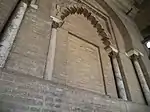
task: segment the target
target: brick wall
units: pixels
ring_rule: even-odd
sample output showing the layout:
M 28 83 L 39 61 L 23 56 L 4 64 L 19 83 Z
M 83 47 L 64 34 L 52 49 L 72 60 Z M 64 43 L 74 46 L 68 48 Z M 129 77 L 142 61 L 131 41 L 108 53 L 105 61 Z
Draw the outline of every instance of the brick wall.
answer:
M 149 112 L 150 108 L 139 104 L 130 102 L 126 102 L 116 99 L 108 98 L 108 96 L 103 96 L 89 91 L 85 91 L 81 89 L 73 88 L 69 86 L 61 85 L 60 84 L 36 78 L 37 77 L 43 78 L 45 67 L 49 43 L 51 26 L 50 14 L 51 10 L 51 0 L 40 0 L 39 4 L 39 9 L 37 10 L 31 8 L 28 8 L 27 12 L 21 26 L 15 41 L 11 52 L 6 63 L 5 68 L 0 75 L 0 108 L 2 112 L 61 112 L 118 112 Z M 131 72 L 126 73 L 130 75 L 129 78 L 131 79 Z M 135 86 L 130 85 L 132 91 Z M 125 63 L 125 67 L 127 64 L 130 69 L 129 63 Z M 111 86 L 113 83 L 107 83 Z M 138 96 L 137 94 L 133 94 L 134 96 Z M 137 102 L 135 99 L 132 101 Z M 108 71 L 106 72 L 110 75 Z M 35 75 L 36 77 L 31 77 Z
M 53 22 L 49 19 L 50 15 L 51 2 L 50 0 L 46 0 L 43 2 L 44 1 L 40 1 L 38 10 L 36 10 L 30 7 L 28 8 L 17 35 L 14 42 L 13 47 L 9 56 L 6 64 L 5 67 L 12 70 L 22 72 L 26 74 L 30 74 L 30 75 L 42 78 L 44 73 L 46 62 L 48 49 L 50 36 L 51 28 L 51 22 Z
M 101 44 L 101 38 L 103 37 L 98 36 L 96 29 L 91 24 L 84 16 L 75 14 L 68 16 L 65 20 L 65 22 L 62 27 L 58 29 L 57 34 L 57 41 L 54 68 L 53 76 L 52 80 L 56 80 L 56 81 L 64 83 L 71 86 L 81 88 L 87 90 L 95 91 L 102 94 L 106 94 L 112 97 L 118 97 L 117 94 L 114 78 L 113 74 L 110 60 L 107 53 L 106 52 L 103 47 L 104 47 L 102 42 Z M 105 21 L 101 18 L 100 22 L 105 28 L 106 26 Z
M 105 96 L 102 96 L 98 94 L 67 86 L 47 81 L 41 80 L 37 78 L 30 76 L 30 77 L 20 73 L 14 73 L 10 71 L 7 70 L 7 74 L 4 69 L 0 75 L 0 108 L 1 112 L 54 112 L 149 112 L 150 108 L 142 105 L 117 100 L 115 99 L 111 99 Z

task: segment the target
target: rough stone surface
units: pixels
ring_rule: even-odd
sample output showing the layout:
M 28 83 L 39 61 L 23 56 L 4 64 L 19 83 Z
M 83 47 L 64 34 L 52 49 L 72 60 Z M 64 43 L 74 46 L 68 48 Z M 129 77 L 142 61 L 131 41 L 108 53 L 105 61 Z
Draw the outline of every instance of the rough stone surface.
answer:
M 105 112 L 149 112 L 150 108 L 150 107 L 129 102 L 125 102 L 120 100 L 115 99 L 111 99 L 105 96 L 95 93 L 63 85 L 52 82 L 45 81 L 31 76 L 26 76 L 23 74 L 10 72 L 5 73 L 4 69 L 1 73 L 2 77 L 0 79 L 0 106 L 1 112 L 54 112 L 93 112 L 91 111 L 100 112 L 100 111 Z
M 140 43 L 140 39 L 134 37 L 141 37 L 135 25 L 131 21 L 126 21 L 127 17 L 119 11 L 120 12 L 116 12 L 120 9 L 115 9 L 116 13 L 102 0 L 94 0 L 96 1 L 86 0 L 93 3 L 90 4 L 84 1 L 84 6 L 87 5 L 88 9 L 103 26 L 99 29 L 106 31 L 112 43 L 113 47 L 118 47 L 120 60 L 121 72 L 126 80 L 126 88 L 129 90 L 131 102 L 120 100 L 117 95 L 117 91 L 111 62 L 107 53 L 104 48 L 104 43 L 102 43 L 102 36 L 99 36 L 96 28 L 91 25 L 91 22 L 82 15 L 73 14 L 64 19 L 64 23 L 61 28 L 58 28 L 57 37 L 56 52 L 54 66 L 53 76 L 51 81 L 47 81 L 43 79 L 45 72 L 45 68 L 47 60 L 48 49 L 50 40 L 52 20 L 50 18 L 51 15 L 58 16 L 62 10 L 67 8 L 71 4 L 78 5 L 80 6 L 78 0 L 38 0 L 37 4 L 39 9 L 35 9 L 29 6 L 28 8 L 19 31 L 17 35 L 12 49 L 5 65 L 0 72 L 0 108 L 2 112 L 102 112 L 150 112 L 150 107 L 146 106 L 142 92 L 131 61 L 125 54 L 126 51 L 134 47 L 142 51 L 144 51 Z M 72 66 L 72 63 L 80 56 L 87 61 L 82 61 L 81 65 Z M 81 40 L 76 42 L 76 44 L 69 42 L 71 35 L 74 37 L 80 37 Z M 146 64 L 147 69 L 149 67 L 148 58 L 142 58 Z M 86 48 L 89 44 L 93 46 L 84 50 L 78 46 Z M 67 75 L 67 64 L 71 67 L 69 73 Z M 92 54 L 85 52 L 90 50 L 88 49 L 92 47 Z M 80 50 L 79 55 L 73 54 L 70 52 L 76 52 Z M 79 84 L 76 80 L 82 80 Z M 86 73 L 88 67 L 90 72 Z M 97 47 L 99 47 L 99 55 L 97 49 Z M 5 0 L 0 0 L 0 4 L 2 2 Z M 100 70 L 99 74 L 95 73 Z M 93 73 L 91 72 L 91 68 L 93 69 Z M 82 84 L 82 88 L 78 86 Z M 81 72 L 76 71 L 81 69 Z M 100 89 L 100 91 L 93 91 L 96 90 Z M 75 72 L 72 71 L 76 68 Z M 67 61 L 71 64 L 68 64 Z
M 6 63 L 6 68 L 12 69 L 13 70 L 18 71 L 35 76 L 43 78 L 43 76 L 45 68 L 46 58 L 48 50 L 49 40 L 50 39 L 51 21 L 49 20 L 43 19 L 43 17 L 39 16 L 35 9 L 29 8 L 26 14 L 16 38 L 16 40 L 12 49 L 11 55 L 8 58 L 7 65 Z M 44 14 L 46 15 L 45 17 L 48 15 Z
M 7 58 L 11 49 L 16 36 L 20 27 L 20 25 L 21 23 L 27 8 L 27 4 L 23 2 L 20 2 L 15 10 L 14 15 L 13 13 L 12 17 L 9 22 L 7 28 L 5 28 L 4 33 L 3 33 L 1 38 L 2 38 L 0 45 L 1 45 L 0 52 L 0 67 L 3 67 L 5 64 Z

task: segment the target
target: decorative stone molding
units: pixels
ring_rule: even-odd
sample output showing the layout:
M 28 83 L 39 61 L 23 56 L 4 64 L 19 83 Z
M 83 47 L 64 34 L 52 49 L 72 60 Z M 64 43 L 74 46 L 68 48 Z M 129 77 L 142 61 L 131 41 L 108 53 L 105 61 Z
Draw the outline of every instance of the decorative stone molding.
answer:
M 57 17 L 55 18 L 58 18 L 62 20 L 66 20 L 64 19 L 70 15 L 75 14 L 77 14 L 82 15 L 90 21 L 92 26 L 97 29 L 97 31 L 98 35 L 102 37 L 101 39 L 103 42 L 105 46 L 105 47 L 109 46 L 114 42 L 111 42 L 112 40 L 108 31 L 105 30 L 99 21 L 100 18 L 101 20 L 101 16 L 106 22 L 108 20 L 103 16 L 101 15 L 100 17 L 99 12 L 98 12 L 92 8 L 86 3 L 84 2 L 86 1 L 78 0 L 73 0 L 75 1 L 69 0 L 56 0 L 54 4 L 56 5 L 53 6 L 55 11 L 54 12 L 55 14 L 53 15 Z
M 98 19 L 91 13 L 93 12 L 91 12 L 87 9 L 85 7 L 73 6 L 72 7 L 68 7 L 62 11 L 60 18 L 63 20 L 68 16 L 76 13 L 80 15 L 82 15 L 90 21 L 93 27 L 97 29 L 97 33 L 103 37 L 104 38 L 108 38 L 109 39 L 110 38 L 107 34 L 102 26 L 98 21 Z
M 130 57 L 134 55 L 140 56 L 138 55 L 143 56 L 144 56 L 144 54 L 140 52 L 140 51 L 136 49 L 133 49 L 129 51 L 125 54 L 129 57 Z
M 62 26 L 64 22 L 64 21 L 53 16 L 50 16 L 50 18 L 51 18 L 53 22 L 52 27 L 57 28 Z
M 53 28 L 57 29 L 59 27 L 59 23 L 58 23 L 54 21 L 53 20 L 52 27 Z
M 27 3 L 26 3 L 22 1 L 21 1 L 17 7 L 15 11 L 13 16 L 8 25 L 4 31 L 3 35 L 2 36 L 2 41 L 0 43 L 0 67 L 4 67 L 4 65 L 11 49 L 13 44 L 13 40 L 14 41 L 18 31 L 23 18 L 27 8 Z
M 110 45 L 109 45 L 105 47 L 106 52 L 109 54 L 113 53 L 112 52 L 116 54 L 118 54 L 118 50 L 114 47 Z

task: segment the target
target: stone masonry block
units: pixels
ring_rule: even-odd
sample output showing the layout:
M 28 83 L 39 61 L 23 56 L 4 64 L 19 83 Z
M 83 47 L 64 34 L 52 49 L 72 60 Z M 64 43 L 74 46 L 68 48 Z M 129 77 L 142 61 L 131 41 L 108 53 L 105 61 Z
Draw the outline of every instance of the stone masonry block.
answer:
M 18 73 L 17 75 L 13 74 L 9 74 L 11 78 L 12 77 L 17 77 L 13 83 L 11 82 L 14 86 L 13 85 L 10 89 L 9 85 L 6 80 L 2 81 L 6 83 L 2 83 L 1 84 L 2 80 L 0 80 L 0 85 L 1 83 L 0 90 L 0 106 L 6 105 L 1 109 L 6 110 L 14 109 L 17 112 L 19 109 L 21 112 L 28 111 L 30 105 L 30 111 L 32 112 L 36 112 L 40 111 L 45 112 L 61 112 L 80 111 L 92 112 L 93 111 L 98 112 L 103 111 L 101 112 L 135 112 L 141 112 L 143 108 L 144 112 L 149 112 L 150 108 L 149 107 L 134 103 L 126 102 L 124 102 L 124 101 L 106 97 L 99 94 L 75 88 L 59 84 L 52 82 L 50 82 L 33 78 L 34 77 L 20 76 Z M 19 81 L 20 77 L 23 79 L 28 80 L 27 82 L 19 82 L 15 81 L 18 79 Z M 27 83 L 32 82 L 31 85 Z M 22 87 L 26 87 L 25 89 Z M 127 106 L 128 111 L 126 109 Z M 27 85 L 29 86 L 24 86 Z M 20 105 L 22 106 L 17 106 Z

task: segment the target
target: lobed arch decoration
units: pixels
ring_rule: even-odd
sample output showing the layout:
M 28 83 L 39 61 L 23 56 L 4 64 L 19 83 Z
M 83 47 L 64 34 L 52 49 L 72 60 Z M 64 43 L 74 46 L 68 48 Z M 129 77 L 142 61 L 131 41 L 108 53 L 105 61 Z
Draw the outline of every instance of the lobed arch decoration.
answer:
M 110 37 L 106 32 L 103 27 L 100 23 L 98 19 L 94 16 L 95 15 L 84 6 L 80 4 L 74 4 L 76 5 L 67 6 L 69 7 L 65 6 L 65 8 L 63 8 L 63 11 L 62 9 L 60 13 L 59 11 L 59 15 L 58 19 L 59 17 L 62 21 L 66 20 L 64 19 L 70 15 L 77 14 L 82 15 L 86 18 L 87 18 L 88 21 L 90 21 L 92 26 L 97 29 L 98 36 L 99 35 L 103 38 L 101 39 L 105 47 L 103 48 L 107 50 L 109 49 L 110 51 L 111 47 L 112 46 L 113 46 L 110 40 Z
M 94 0 L 99 4 L 100 4 L 103 8 L 109 15 L 116 25 L 120 32 L 124 42 L 125 46 L 125 48 L 126 52 L 127 52 L 134 48 L 133 40 L 132 39 L 128 29 L 127 28 L 125 24 L 115 11 L 113 10 L 105 0 Z

